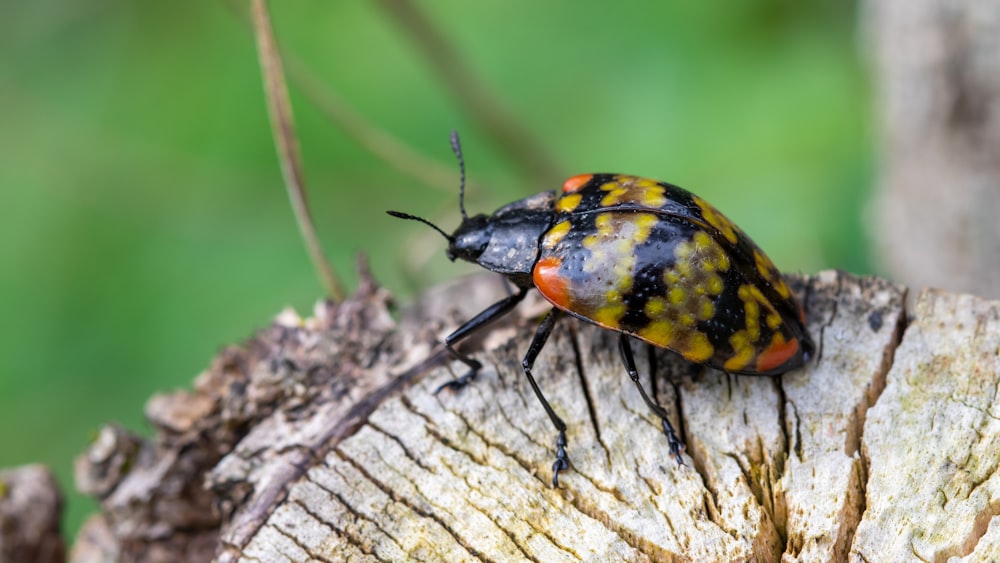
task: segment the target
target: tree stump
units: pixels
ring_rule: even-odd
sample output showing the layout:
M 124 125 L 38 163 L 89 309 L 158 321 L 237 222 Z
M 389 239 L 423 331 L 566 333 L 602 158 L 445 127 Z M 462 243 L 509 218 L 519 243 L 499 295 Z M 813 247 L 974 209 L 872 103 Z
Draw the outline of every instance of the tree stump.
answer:
M 932 290 L 921 292 L 911 313 L 904 311 L 905 288 L 876 278 L 859 278 L 833 271 L 794 280 L 819 352 L 806 368 L 777 377 L 746 377 L 689 368 L 663 349 L 637 347 L 641 378 L 670 413 L 687 446 L 682 466 L 672 460 L 656 416 L 649 412 L 620 362 L 614 334 L 571 319 L 562 321 L 535 366 L 540 385 L 568 428 L 570 470 L 561 474 L 559 489 L 551 486 L 555 433 L 519 367 L 543 303 L 528 303 L 468 347 L 486 366 L 472 384 L 459 391 L 433 391 L 464 368 L 441 351 L 442 335 L 508 291 L 495 276 L 475 276 L 432 291 L 397 321 L 390 313 L 389 296 L 366 277 L 356 295 L 337 305 L 322 302 L 308 320 L 287 312 L 246 343 L 223 352 L 190 390 L 154 397 L 146 407 L 157 436 L 148 442 L 110 426 L 77 463 L 79 487 L 100 497 L 103 510 L 83 527 L 72 560 L 219 561 L 797 561 L 998 560 L 1000 545 L 1000 315 L 999 303 Z
M 43 465 L 29 465 L 12 469 L 0 470 L 0 562 L 58 563 L 65 560 L 65 547 L 60 530 L 60 517 L 63 501 L 54 477 Z

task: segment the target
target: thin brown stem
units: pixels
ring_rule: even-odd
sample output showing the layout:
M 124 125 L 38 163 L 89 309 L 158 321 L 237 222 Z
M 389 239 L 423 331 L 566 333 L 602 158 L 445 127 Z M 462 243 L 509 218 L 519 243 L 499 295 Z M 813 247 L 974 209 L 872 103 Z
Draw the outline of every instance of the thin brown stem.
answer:
M 273 133 L 286 188 L 302 235 L 316 271 L 329 297 L 335 301 L 341 301 L 345 296 L 344 287 L 332 268 L 323 251 L 310 215 L 297 137 L 295 133 L 293 117 L 281 60 L 275 41 L 265 0 L 252 0 L 252 19 Z

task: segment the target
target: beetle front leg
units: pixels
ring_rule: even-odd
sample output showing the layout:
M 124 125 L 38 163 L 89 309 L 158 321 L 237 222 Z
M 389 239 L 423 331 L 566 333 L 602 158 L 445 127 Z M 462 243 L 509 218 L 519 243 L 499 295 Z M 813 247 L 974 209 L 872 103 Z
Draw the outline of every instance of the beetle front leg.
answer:
M 569 460 L 565 449 L 567 444 L 566 435 L 566 424 L 554 411 L 542 393 L 531 372 L 534 362 L 549 337 L 556 322 L 563 315 L 561 310 L 553 308 L 541 322 L 522 362 L 524 372 L 536 396 L 541 403 L 552 423 L 556 427 L 558 434 L 556 445 L 556 459 L 552 466 L 553 474 L 553 487 L 558 487 L 558 473 L 569 468 Z
M 664 409 L 649 397 L 645 391 L 639 379 L 630 343 L 630 337 L 624 333 L 620 333 L 619 347 L 622 358 L 630 378 L 636 385 L 646 405 L 660 418 L 663 429 L 667 437 L 670 451 L 680 465 L 684 465 L 681 455 L 684 446 L 678 437 Z
M 458 389 L 466 385 L 478 372 L 482 366 L 480 362 L 469 356 L 458 351 L 454 345 L 508 313 L 526 296 L 527 289 L 521 288 L 518 293 L 510 295 L 487 308 L 449 334 L 445 340 L 445 346 L 452 356 L 465 364 L 469 369 L 466 373 L 459 377 L 440 385 L 434 392 L 435 395 L 445 388 Z

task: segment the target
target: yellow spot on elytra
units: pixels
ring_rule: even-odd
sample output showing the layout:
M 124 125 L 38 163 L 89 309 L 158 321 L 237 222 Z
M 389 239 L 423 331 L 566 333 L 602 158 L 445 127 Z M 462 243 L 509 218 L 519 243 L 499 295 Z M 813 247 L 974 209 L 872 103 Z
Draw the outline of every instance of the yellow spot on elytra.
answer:
M 668 297 L 671 304 L 677 305 L 681 304 L 688 297 L 684 289 L 679 287 L 671 287 L 668 291 Z
M 706 293 L 710 295 L 719 295 L 724 290 L 724 283 L 722 277 L 716 274 L 712 274 L 707 279 L 704 285 Z
M 616 188 L 611 191 L 601 200 L 600 205 L 603 207 L 611 207 L 616 205 L 622 202 L 623 197 L 626 191 L 620 188 Z
M 653 180 L 624 175 L 614 176 L 612 181 L 606 183 L 599 188 L 608 194 L 601 199 L 601 206 L 610 207 L 625 204 L 636 204 L 640 206 L 656 209 L 662 208 L 667 202 L 664 188 Z
M 698 251 L 704 253 L 714 245 L 714 242 L 709 234 L 704 231 L 696 231 L 692 237 Z
M 678 317 L 678 321 L 682 326 L 689 327 L 694 326 L 695 322 L 694 316 L 688 313 L 684 313 Z
M 670 321 L 658 320 L 651 323 L 638 331 L 640 337 L 661 346 L 666 347 L 671 346 L 674 338 L 674 326 Z
M 737 241 L 737 237 L 735 225 L 713 207 L 704 200 L 697 196 L 693 196 L 693 200 L 700 209 L 702 213 L 702 217 L 711 225 L 717 229 L 730 243 L 735 244 Z
M 760 305 L 765 303 L 765 307 L 769 308 L 771 307 L 758 288 L 748 285 L 741 285 L 738 290 L 738 296 L 744 304 L 745 322 L 747 337 L 750 342 L 756 342 L 760 336 L 760 328 L 759 324 L 760 316 Z
M 711 319 L 714 315 L 715 309 L 714 305 L 711 301 L 707 300 L 701 300 L 697 314 L 698 320 L 705 321 Z
M 752 360 L 754 356 L 754 350 L 748 341 L 748 337 L 745 331 L 738 331 L 729 338 L 729 342 L 733 349 L 734 353 L 724 364 L 724 369 L 728 371 L 736 371 L 745 368 Z
M 634 216 L 633 221 L 636 228 L 636 232 L 633 237 L 634 243 L 639 245 L 648 239 L 653 227 L 658 223 L 659 219 L 655 214 L 649 213 L 639 213 Z
M 782 324 L 782 320 L 780 315 L 775 312 L 769 313 L 766 318 L 766 323 L 769 329 L 775 330 Z
M 723 250 L 720 246 L 716 245 L 717 252 L 714 259 L 713 264 L 717 271 L 728 271 L 730 265 L 729 256 Z
M 564 213 L 572 212 L 580 203 L 582 199 L 582 194 L 576 193 L 571 194 L 559 198 L 555 206 L 556 211 Z
M 752 342 L 756 342 L 759 338 L 760 334 L 759 317 L 759 304 L 753 300 L 745 302 L 745 319 L 748 336 Z
M 543 247 L 551 249 L 558 245 L 565 236 L 570 231 L 571 226 L 569 221 L 562 221 L 551 228 L 546 234 L 542 242 Z
M 616 328 L 620 327 L 620 321 L 625 312 L 625 305 L 622 303 L 614 303 L 599 308 L 594 314 L 593 319 L 599 324 L 607 327 Z
M 767 256 L 762 253 L 759 249 L 754 249 L 754 255 L 756 268 L 762 277 L 769 282 L 770 282 L 779 295 L 784 299 L 790 298 L 790 290 L 785 282 L 782 278 L 780 272 Z
M 773 281 L 772 270 L 773 267 L 769 260 L 759 249 L 755 249 L 754 252 L 755 265 L 760 275 L 769 281 Z
M 779 279 L 776 283 L 772 284 L 781 297 L 785 299 L 788 299 L 791 293 L 789 288 L 783 279 Z
M 656 209 L 662 208 L 667 202 L 664 189 L 660 186 L 654 184 L 652 187 L 643 192 L 643 196 L 641 202 L 643 206 Z
M 677 260 L 674 265 L 674 269 L 677 273 L 679 278 L 683 279 L 687 279 L 691 278 L 694 272 L 694 267 L 691 262 L 686 260 L 683 261 Z
M 667 302 L 663 298 L 657 297 L 653 297 L 646 302 L 644 309 L 646 316 L 652 319 L 660 317 L 667 310 Z
M 687 360 L 695 362 L 703 362 L 711 358 L 714 353 L 714 349 L 706 335 L 700 332 L 692 332 L 687 341 L 687 346 L 680 352 Z

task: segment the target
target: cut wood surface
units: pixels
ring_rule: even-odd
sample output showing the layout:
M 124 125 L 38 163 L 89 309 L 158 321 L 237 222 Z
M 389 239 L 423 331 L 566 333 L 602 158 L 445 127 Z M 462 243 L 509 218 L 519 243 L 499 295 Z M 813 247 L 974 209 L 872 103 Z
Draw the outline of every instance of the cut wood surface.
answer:
M 562 321 L 534 367 L 540 385 L 566 424 L 571 468 L 560 475 L 560 488 L 551 487 L 556 434 L 519 367 L 543 304 L 531 301 L 467 347 L 486 366 L 472 384 L 457 392 L 433 390 L 463 371 L 440 350 L 442 335 L 508 291 L 496 276 L 477 276 L 436 289 L 396 321 L 388 309 L 389 296 L 367 279 L 357 294 L 340 305 L 320 304 L 307 320 L 287 312 L 245 344 L 225 351 L 189 390 L 152 398 L 146 410 L 158 433 L 150 442 L 111 426 L 78 461 L 78 485 L 101 499 L 102 513 L 91 518 L 77 538 L 72 560 L 397 561 L 993 561 L 1000 560 L 1000 310 L 997 302 L 931 290 L 920 292 L 913 312 L 904 311 L 905 288 L 876 278 L 859 278 L 833 271 L 794 281 L 819 351 L 808 367 L 777 377 L 734 376 L 711 370 L 692 370 L 664 350 L 637 346 L 641 378 L 668 410 L 687 447 L 682 466 L 672 459 L 656 416 L 649 412 L 621 364 L 614 334 L 571 319 Z

